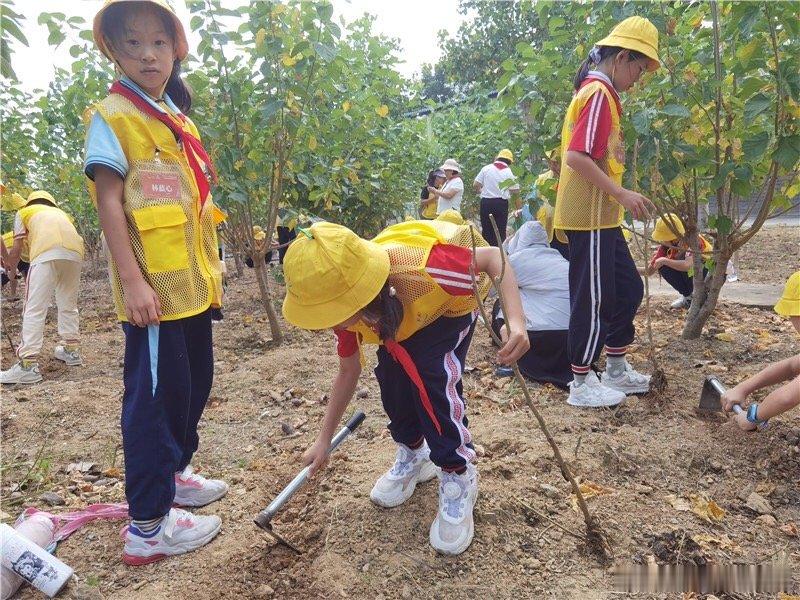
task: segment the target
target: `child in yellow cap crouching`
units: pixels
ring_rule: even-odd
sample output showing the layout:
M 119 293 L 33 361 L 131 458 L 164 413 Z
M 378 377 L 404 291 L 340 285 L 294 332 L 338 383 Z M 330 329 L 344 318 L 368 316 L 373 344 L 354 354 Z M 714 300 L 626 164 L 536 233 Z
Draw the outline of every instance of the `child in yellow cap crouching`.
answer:
M 283 307 L 284 317 L 294 325 L 307 329 L 334 329 L 340 365 L 322 427 L 313 446 L 305 453 L 304 460 L 315 471 L 325 464 L 332 436 L 353 394 L 361 371 L 360 347 L 363 342 L 379 344 L 376 374 L 392 437 L 398 446 L 394 466 L 376 481 L 369 497 L 382 507 L 397 507 L 411 497 L 417 483 L 439 476 L 439 508 L 430 530 L 430 544 L 439 552 L 452 555 L 463 553 L 472 541 L 474 530 L 472 511 L 477 495 L 477 471 L 472 463 L 476 456 L 465 412 L 461 378 L 467 352 L 474 330 L 477 304 L 472 291 L 470 267 L 493 278 L 501 273 L 500 249 L 489 246 L 475 233 L 480 245 L 474 255 L 470 248 L 470 227 L 441 220 L 404 222 L 390 227 L 369 242 L 344 227 L 330 223 L 315 223 L 289 247 L 284 264 L 287 292 Z M 512 269 L 507 266 L 502 284 L 511 332 L 497 356 L 506 364 L 524 355 L 529 345 L 517 282 Z M 479 281 L 481 293 L 485 297 L 490 282 L 484 274 Z
M 770 393 L 761 403 L 752 402 L 745 412 L 739 413 L 734 418 L 739 427 L 744 430 L 754 430 L 761 424 L 773 417 L 784 413 L 800 404 L 800 354 L 770 365 L 725 393 L 722 397 L 723 408 L 727 411 L 731 411 L 734 405 L 742 405 L 749 395 L 762 388 L 779 383 L 788 382 Z M 778 314 L 788 317 L 796 330 L 800 333 L 800 271 L 796 271 L 787 281 L 782 297 L 774 307 Z

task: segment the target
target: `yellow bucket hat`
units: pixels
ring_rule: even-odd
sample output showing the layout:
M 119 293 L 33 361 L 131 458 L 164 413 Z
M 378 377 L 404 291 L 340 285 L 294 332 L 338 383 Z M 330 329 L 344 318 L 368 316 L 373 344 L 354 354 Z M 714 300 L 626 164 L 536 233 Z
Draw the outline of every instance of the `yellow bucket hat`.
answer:
M 171 6 L 166 0 L 106 0 L 103 6 L 94 17 L 93 24 L 93 36 L 96 46 L 109 60 L 116 61 L 102 33 L 102 24 L 103 16 L 108 7 L 114 4 L 140 2 L 147 2 L 167 12 L 174 25 L 175 33 L 175 49 L 178 60 L 184 60 L 188 54 L 189 47 L 186 34 L 183 25 Z
M 49 202 L 54 206 L 58 206 L 57 202 L 51 194 L 46 191 L 42 190 L 37 190 L 30 193 L 25 203 L 25 207 L 26 206 L 35 200 L 45 200 Z
M 502 158 L 507 160 L 512 163 L 514 162 L 514 157 L 512 152 L 508 149 L 503 149 L 498 153 L 496 158 L 498 159 Z
M 448 209 L 440 213 L 436 218 L 436 220 L 449 222 L 457 225 L 461 225 L 465 224 L 465 220 L 459 212 L 454 209 Z
M 658 30 L 648 19 L 637 16 L 632 16 L 617 24 L 607 36 L 594 45 L 599 46 L 610 46 L 619 47 L 640 52 L 649 58 L 647 71 L 655 71 L 662 65 L 658 55 L 658 41 L 659 37 Z
M 320 221 L 307 229 L 289 247 L 284 258 L 284 272 L 287 289 L 282 311 L 286 320 L 296 326 L 306 329 L 327 329 L 348 320 L 373 300 L 387 281 L 390 265 L 388 253 L 378 244 L 361 238 L 344 226 Z
M 782 296 L 774 307 L 775 312 L 782 316 L 791 317 L 795 317 L 800 316 L 800 271 L 796 271 L 787 280 Z
M 675 213 L 667 213 L 664 217 L 660 217 L 656 222 L 652 235 L 652 239 L 657 242 L 663 243 L 667 243 L 685 234 L 685 228 L 680 218 Z M 679 235 L 677 237 L 664 218 L 669 220 L 673 228 Z

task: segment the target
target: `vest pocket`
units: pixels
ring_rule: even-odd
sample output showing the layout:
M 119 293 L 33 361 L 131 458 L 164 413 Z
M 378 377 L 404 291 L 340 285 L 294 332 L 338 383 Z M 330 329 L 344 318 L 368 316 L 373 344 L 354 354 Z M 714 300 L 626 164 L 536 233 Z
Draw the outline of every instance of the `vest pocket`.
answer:
M 189 269 L 189 259 L 186 241 L 185 226 L 187 219 L 182 207 L 176 204 L 166 204 L 145 207 L 133 210 L 132 215 L 141 239 L 146 266 L 148 273 L 158 273 Z

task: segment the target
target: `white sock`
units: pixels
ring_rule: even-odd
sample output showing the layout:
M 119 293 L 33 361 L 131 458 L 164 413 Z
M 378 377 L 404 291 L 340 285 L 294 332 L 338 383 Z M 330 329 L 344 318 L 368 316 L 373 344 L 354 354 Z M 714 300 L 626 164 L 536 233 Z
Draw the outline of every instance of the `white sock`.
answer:
M 607 355 L 606 360 L 606 370 L 610 377 L 615 378 L 622 376 L 624 374 L 627 363 L 625 354 L 620 355 Z

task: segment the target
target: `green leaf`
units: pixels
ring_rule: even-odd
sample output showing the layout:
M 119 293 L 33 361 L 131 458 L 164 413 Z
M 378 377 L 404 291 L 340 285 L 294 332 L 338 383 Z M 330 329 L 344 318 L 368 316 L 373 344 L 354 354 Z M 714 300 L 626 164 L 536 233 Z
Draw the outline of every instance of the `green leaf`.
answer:
M 263 118 L 268 121 L 270 119 L 283 107 L 284 103 L 283 99 L 272 99 L 265 103 L 261 109 L 261 113 Z
M 749 123 L 757 116 L 772 106 L 773 99 L 762 93 L 758 93 L 747 100 L 745 104 L 744 113 L 745 121 Z
M 318 2 L 315 6 L 317 13 L 319 17 L 322 21 L 329 21 L 333 14 L 333 4 L 326 2 Z
M 770 135 L 766 132 L 762 132 L 752 137 L 742 141 L 742 148 L 744 156 L 747 160 L 755 160 L 761 157 L 765 152 L 770 141 Z
M 724 215 L 713 215 L 708 219 L 708 223 L 711 228 L 715 230 L 722 235 L 724 235 L 730 232 L 732 228 L 732 220 L 728 216 Z
M 336 49 L 329 46 L 320 42 L 314 42 L 314 48 L 316 52 L 324 62 L 331 62 L 335 58 L 337 53 Z
M 664 114 L 669 116 L 682 117 L 689 117 L 691 114 L 689 110 L 685 106 L 673 104 L 670 104 L 663 107 L 660 112 Z
M 778 139 L 777 147 L 773 155 L 773 159 L 786 169 L 796 169 L 798 166 L 798 159 L 800 159 L 800 134 L 796 134 L 791 136 L 785 136 Z

